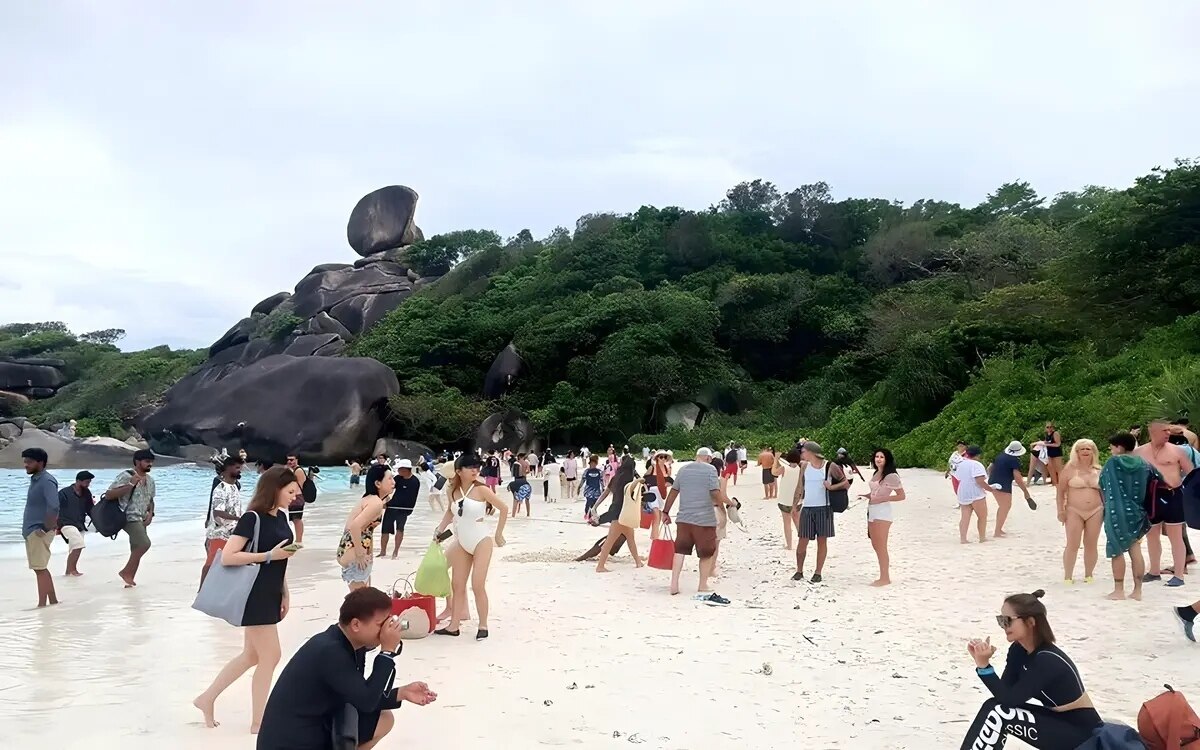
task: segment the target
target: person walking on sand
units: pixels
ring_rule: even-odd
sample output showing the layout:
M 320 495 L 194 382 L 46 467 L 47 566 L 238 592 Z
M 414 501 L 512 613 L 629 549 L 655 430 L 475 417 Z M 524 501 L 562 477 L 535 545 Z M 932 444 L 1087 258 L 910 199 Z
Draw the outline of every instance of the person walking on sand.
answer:
M 671 595 L 679 594 L 681 573 L 686 557 L 695 552 L 699 560 L 699 582 L 698 589 L 704 602 L 713 606 L 726 606 L 731 601 L 708 588 L 717 548 L 716 528 L 717 524 L 716 506 L 734 504 L 721 492 L 718 474 L 711 464 L 713 453 L 711 449 L 703 447 L 697 450 L 695 461 L 680 467 L 662 513 L 664 523 L 671 525 L 670 511 L 677 499 L 680 507 L 676 530 L 675 547 L 670 588 Z
M 391 616 L 391 597 L 378 589 L 364 588 L 349 593 L 341 604 L 337 623 L 309 639 L 295 652 L 281 673 L 268 699 L 256 750 L 329 750 L 331 728 L 340 720 L 347 704 L 357 711 L 357 726 L 340 728 L 354 740 L 359 750 L 374 748 L 395 726 L 394 712 L 405 702 L 422 707 L 436 701 L 437 695 L 422 681 L 394 688 L 397 675 L 395 660 L 402 650 L 402 621 Z M 366 653 L 376 648 L 381 650 L 374 658 L 370 678 L 364 677 Z
M 153 519 L 156 493 L 156 483 L 151 473 L 155 457 L 151 450 L 141 449 L 133 452 L 133 469 L 121 471 L 105 493 L 105 497 L 117 499 L 119 507 L 126 514 L 126 522 L 123 530 L 129 539 L 130 555 L 126 564 L 118 574 L 127 589 L 136 586 L 135 579 L 142 559 L 152 546 L 147 530 Z
M 1154 420 L 1148 426 L 1150 441 L 1136 449 L 1135 453 L 1154 467 L 1163 476 L 1163 486 L 1159 488 L 1154 507 L 1156 512 L 1150 516 L 1151 527 L 1147 535 L 1149 570 L 1144 577 L 1145 582 L 1159 581 L 1163 572 L 1169 572 L 1172 576 L 1165 585 L 1172 587 L 1184 586 L 1188 553 L 1184 541 L 1184 498 L 1181 486 L 1183 479 L 1195 468 L 1188 454 L 1169 442 L 1170 433 L 1168 423 L 1163 420 Z M 1161 569 L 1162 548 L 1161 537 L 1163 533 L 1169 538 L 1173 559 L 1173 567 L 1166 569 Z
M 373 543 L 374 531 L 382 523 L 388 501 L 395 487 L 395 481 L 390 468 L 385 464 L 375 464 L 368 469 L 365 480 L 364 495 L 348 515 L 337 549 L 337 560 L 342 569 L 342 578 L 352 591 L 369 585 L 373 567 Z
M 52 541 L 59 522 L 60 505 L 57 481 L 47 470 L 48 456 L 45 450 L 38 448 L 27 448 L 22 453 L 23 466 L 30 479 L 23 516 L 22 529 L 28 566 L 35 574 L 39 608 L 59 604 L 49 567 Z
M 408 519 L 415 510 L 422 481 L 413 474 L 412 462 L 408 459 L 401 459 L 397 464 L 396 472 L 393 477 L 393 489 L 387 501 L 382 520 L 379 558 L 385 556 L 390 535 L 395 535 L 395 543 L 391 558 L 396 559 L 404 538 L 405 528 Z
M 350 475 L 349 480 L 349 485 L 352 487 L 359 485 L 362 471 L 362 465 L 355 459 L 353 460 L 347 460 L 346 464 L 349 468 Z
M 94 499 L 89 487 L 95 475 L 85 470 L 77 473 L 75 480 L 70 486 L 59 491 L 59 507 L 58 532 L 68 544 L 68 556 L 64 575 L 76 577 L 83 575 L 78 569 L 78 562 L 85 547 L 84 534 L 85 523 L 94 505 Z
M 905 500 L 905 492 L 900 479 L 894 457 L 889 449 L 879 448 L 874 451 L 872 461 L 876 470 L 869 482 L 870 492 L 864 496 L 868 501 L 867 519 L 868 535 L 877 558 L 880 573 L 878 577 L 870 586 L 879 587 L 890 585 L 890 557 L 888 547 L 888 540 L 893 518 L 893 510 L 892 503 Z
M 793 512 L 798 500 L 801 475 L 799 467 L 802 462 L 799 449 L 794 449 L 777 457 L 776 464 L 773 471 L 777 473 L 776 489 L 778 493 L 777 506 L 781 514 L 784 534 L 785 546 L 788 551 L 793 550 L 793 538 L 796 527 L 796 517 Z
M 1069 460 L 1060 473 L 1060 480 L 1056 487 L 1058 519 L 1064 526 L 1066 533 L 1066 544 L 1063 557 L 1064 581 L 1069 585 L 1074 583 L 1074 570 L 1082 539 L 1084 549 L 1085 583 L 1090 584 L 1094 582 L 1094 572 L 1098 558 L 1098 539 L 1104 523 L 1100 476 L 1101 468 L 1096 444 L 1088 439 L 1079 439 L 1071 447 Z
M 762 476 L 762 482 L 764 489 L 764 499 L 778 499 L 777 475 L 775 474 L 777 458 L 774 448 L 765 448 L 759 453 L 758 462 Z M 791 500 L 785 497 L 785 501 Z
M 1004 451 L 996 456 L 988 468 L 988 481 L 998 505 L 994 537 L 1001 538 L 1005 536 L 1004 525 L 1012 506 L 1012 489 L 1014 483 L 1022 490 L 1027 505 L 1034 511 L 1038 507 L 1029 492 L 1021 472 L 1020 457 L 1027 452 L 1021 441 L 1013 440 Z
M 961 544 L 969 544 L 967 536 L 972 514 L 976 516 L 977 527 L 980 543 L 987 542 L 987 519 L 988 511 L 986 499 L 987 494 L 996 492 L 987 482 L 987 473 L 979 458 L 983 451 L 977 446 L 969 446 L 955 470 L 955 477 L 957 481 L 957 499 L 960 509 L 960 518 L 959 527 Z
M 460 636 L 460 622 L 466 618 L 466 597 L 468 576 L 474 595 L 478 616 L 477 641 L 488 638 L 488 619 L 490 603 L 486 588 L 486 582 L 494 548 L 505 546 L 503 531 L 509 515 L 509 507 L 489 488 L 479 481 L 480 459 L 467 453 L 456 460 L 455 473 L 448 486 L 449 506 L 433 535 L 436 539 L 453 523 L 455 532 L 445 552 L 451 566 L 452 580 L 451 616 L 449 624 L 434 631 L 439 635 L 455 637 Z M 486 520 L 489 507 L 498 510 L 498 520 L 495 535 L 489 535 Z
M 1057 485 L 1059 480 L 1059 475 L 1063 466 L 1063 457 L 1064 453 L 1061 434 L 1052 422 L 1047 422 L 1043 439 L 1044 445 L 1047 455 L 1047 466 L 1051 483 Z
M 241 472 L 244 464 L 240 457 L 234 456 L 226 459 L 222 464 L 220 474 L 210 494 L 210 504 L 206 520 L 205 543 L 206 558 L 202 569 L 200 581 L 202 587 L 218 552 L 225 547 L 241 516 L 244 512 L 240 486 Z
M 643 564 L 636 547 L 635 530 L 640 524 L 641 505 L 644 492 L 644 484 L 635 477 L 636 460 L 628 456 L 621 460 L 620 467 L 597 502 L 597 507 L 605 498 L 612 497 L 610 509 L 600 517 L 601 522 L 607 521 L 609 525 L 609 534 L 601 549 L 597 562 L 596 572 L 601 573 L 609 572 L 605 566 L 615 542 L 620 537 L 624 537 L 635 562 L 635 567 L 641 568 Z
M 947 469 L 944 476 L 949 478 L 953 491 L 958 497 L 959 481 L 956 471 L 960 463 L 965 457 L 968 446 L 965 441 L 959 440 L 956 444 L 954 451 L 951 453 L 948 459 Z
M 1132 434 L 1123 431 L 1109 438 L 1111 456 L 1101 469 L 1099 481 L 1103 505 L 1103 522 L 1106 539 L 1106 555 L 1111 561 L 1115 589 L 1106 597 L 1112 600 L 1125 600 L 1124 581 L 1126 571 L 1125 554 L 1130 557 L 1133 586 L 1131 598 L 1141 601 L 1145 562 L 1139 542 L 1151 528 L 1144 504 L 1149 480 L 1159 474 L 1145 460 L 1135 454 L 1136 440 Z
M 522 505 L 524 504 L 527 519 L 531 516 L 531 499 L 533 489 L 527 478 L 528 467 L 524 453 L 519 453 L 511 465 L 512 480 L 508 486 L 513 496 L 513 517 L 517 516 Z
M 251 687 L 251 734 L 258 733 L 275 669 L 282 657 L 277 626 L 290 611 L 290 595 L 286 578 L 288 560 L 295 553 L 294 534 L 287 518 L 287 507 L 302 491 L 292 470 L 282 466 L 269 468 L 259 478 L 252 498 L 221 553 L 221 564 L 225 566 L 258 565 L 258 571 L 246 601 L 241 624 L 243 631 L 243 650 L 223 667 L 208 688 L 192 702 L 201 711 L 206 727 L 216 727 L 215 702 L 226 689 L 253 667 Z M 246 551 L 256 541 L 255 551 Z
M 304 523 L 303 518 L 305 507 L 305 499 L 302 493 L 294 499 L 288 510 L 288 518 L 294 530 L 296 544 L 302 544 L 304 531 Z M 286 466 L 293 474 L 299 486 L 303 488 L 308 479 L 308 474 L 301 468 L 296 454 L 287 454 L 286 459 Z M 386 464 L 386 456 L 383 456 L 383 463 Z
M 603 473 L 598 467 L 598 456 L 594 455 L 589 458 L 589 467 L 582 472 L 583 496 L 585 501 L 584 514 L 585 520 L 589 519 L 594 508 L 606 492 L 603 488 Z
M 796 571 L 792 577 L 793 582 L 804 580 L 804 570 L 809 543 L 815 539 L 817 546 L 816 567 L 810 580 L 813 584 L 822 582 L 824 565 L 828 555 L 828 539 L 835 536 L 834 515 L 829 503 L 828 494 L 830 490 L 842 490 L 850 487 L 850 481 L 840 466 L 825 459 L 822 447 L 814 441 L 806 441 L 801 448 L 801 463 L 798 471 L 800 478 L 798 492 L 793 501 L 793 517 L 798 530 L 798 542 L 796 550 Z
M 570 451 L 567 455 L 563 467 L 563 477 L 566 487 L 566 498 L 573 501 L 578 495 L 577 480 L 579 472 L 579 467 L 574 452 Z M 585 461 L 590 462 L 590 458 L 585 456 Z

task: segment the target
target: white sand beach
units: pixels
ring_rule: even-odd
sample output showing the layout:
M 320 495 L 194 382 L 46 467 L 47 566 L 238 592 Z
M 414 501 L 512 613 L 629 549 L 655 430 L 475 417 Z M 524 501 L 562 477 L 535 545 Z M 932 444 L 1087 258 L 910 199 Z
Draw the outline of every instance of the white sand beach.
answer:
M 614 558 L 609 575 L 594 574 L 594 564 L 570 562 L 605 532 L 579 523 L 583 503 L 545 504 L 535 480 L 534 519 L 513 518 L 488 580 L 492 606 L 489 640 L 477 644 L 471 622 L 460 639 L 436 637 L 407 642 L 399 664 L 402 678 L 426 680 L 440 697 L 430 708 L 403 707 L 395 730 L 380 747 L 573 747 L 730 748 L 742 746 L 837 748 L 956 748 L 985 694 L 964 648 L 967 638 L 989 636 L 1005 648 L 994 618 L 1005 595 L 1042 588 L 1061 647 L 1074 659 L 1102 716 L 1131 723 L 1140 705 L 1167 682 L 1200 701 L 1200 651 L 1180 636 L 1167 607 L 1200 597 L 1200 579 L 1177 591 L 1150 584 L 1143 602 L 1104 600 L 1111 584 L 1107 561 L 1101 559 L 1096 584 L 1067 586 L 1061 581 L 1062 530 L 1053 513 L 1052 488 L 1034 488 L 1038 512 L 1015 503 L 1007 540 L 960 546 L 954 500 L 940 473 L 903 471 L 909 499 L 898 505 L 891 540 L 893 587 L 875 590 L 867 585 L 877 574 L 861 500 L 840 517 L 822 585 L 789 581 L 794 561 L 782 544 L 779 514 L 752 473 L 730 492 L 743 501 L 747 533 L 731 526 L 716 590 L 734 601 L 725 609 L 692 601 L 696 578 L 694 560 L 680 596 L 667 595 L 669 572 L 634 566 L 626 553 Z M 254 748 L 249 733 L 249 678 L 237 683 L 216 706 L 220 728 L 205 729 L 190 702 L 241 644 L 240 632 L 190 609 L 202 560 L 200 521 L 192 537 L 159 540 L 144 562 L 137 589 L 124 590 L 116 576 L 124 544 L 94 544 L 83 556 L 79 580 L 60 577 L 66 548 L 58 542 L 52 566 L 62 605 L 34 611 L 34 579 L 20 559 L 0 559 L 0 722 L 7 747 L 53 746 L 61 750 Z M 290 564 L 293 611 L 280 627 L 285 661 L 303 640 L 332 623 L 345 590 L 332 555 L 350 495 L 326 491 L 306 515 L 305 549 Z M 381 588 L 416 568 L 437 518 L 423 502 L 411 522 L 401 559 L 377 562 L 375 582 Z M 643 555 L 649 549 L 649 531 L 637 539 Z

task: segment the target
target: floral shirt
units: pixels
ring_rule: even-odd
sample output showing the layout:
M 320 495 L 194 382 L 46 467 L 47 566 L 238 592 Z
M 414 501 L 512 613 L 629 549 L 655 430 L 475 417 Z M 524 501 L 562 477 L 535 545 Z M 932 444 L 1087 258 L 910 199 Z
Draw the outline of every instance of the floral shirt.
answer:
M 217 511 L 239 517 L 244 513 L 240 488 L 235 484 L 229 484 L 219 480 L 213 489 L 211 500 L 211 510 L 206 529 L 206 538 L 228 540 L 238 521 L 220 518 L 215 515 Z
M 147 473 L 143 482 L 133 489 L 132 493 L 126 496 L 118 501 L 119 506 L 126 514 L 130 522 L 142 522 L 151 504 L 155 498 L 156 487 L 154 478 Z M 110 486 L 110 490 L 123 486 L 131 484 L 133 480 L 133 470 L 125 470 L 118 475 Z

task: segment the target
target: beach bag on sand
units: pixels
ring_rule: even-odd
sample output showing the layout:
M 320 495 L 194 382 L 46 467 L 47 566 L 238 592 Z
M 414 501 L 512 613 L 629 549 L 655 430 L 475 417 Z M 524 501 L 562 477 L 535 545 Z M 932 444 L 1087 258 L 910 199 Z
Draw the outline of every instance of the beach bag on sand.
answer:
M 448 597 L 451 592 L 451 583 L 448 561 L 439 543 L 432 540 L 415 574 L 414 588 L 416 592 L 436 597 Z
M 260 571 L 260 565 L 256 564 L 233 566 L 226 566 L 222 564 L 223 549 L 216 554 L 212 565 L 193 603 L 193 608 L 215 618 L 222 619 L 234 626 L 241 627 L 247 601 L 255 581 Z M 254 537 L 244 551 L 253 552 L 258 551 L 260 516 L 251 510 L 254 516 Z
M 1200 719 L 1182 694 L 1176 691 L 1169 685 L 1164 685 L 1166 691 L 1143 704 L 1138 714 L 1137 729 L 1148 750 L 1175 750 L 1179 748 L 1188 748 L 1188 750 L 1200 750 Z
M 408 621 L 408 628 L 401 631 L 401 639 L 417 639 L 424 638 L 436 629 L 436 599 L 432 596 L 415 592 L 407 577 L 395 581 L 392 588 L 392 614 Z M 404 585 L 401 589 L 399 585 L 402 580 Z
M 663 525 L 665 538 L 652 540 L 648 560 L 648 567 L 665 570 L 672 570 L 674 558 L 674 543 L 669 525 Z

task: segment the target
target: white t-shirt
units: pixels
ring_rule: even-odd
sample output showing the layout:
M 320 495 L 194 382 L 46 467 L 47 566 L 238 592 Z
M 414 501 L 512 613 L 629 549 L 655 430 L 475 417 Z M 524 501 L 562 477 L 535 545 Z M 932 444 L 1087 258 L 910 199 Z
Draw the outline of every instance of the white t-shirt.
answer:
M 965 457 L 965 456 L 956 450 L 953 451 L 948 460 L 948 466 L 951 473 L 955 472 Z
M 748 453 L 746 448 L 743 447 L 738 449 L 738 459 L 740 463 L 746 463 L 748 459 Z
M 954 475 L 959 481 L 957 493 L 959 505 L 969 505 L 975 501 L 986 498 L 986 491 L 977 485 L 976 477 L 986 477 L 986 470 L 982 463 L 972 458 L 963 457 L 954 470 Z

